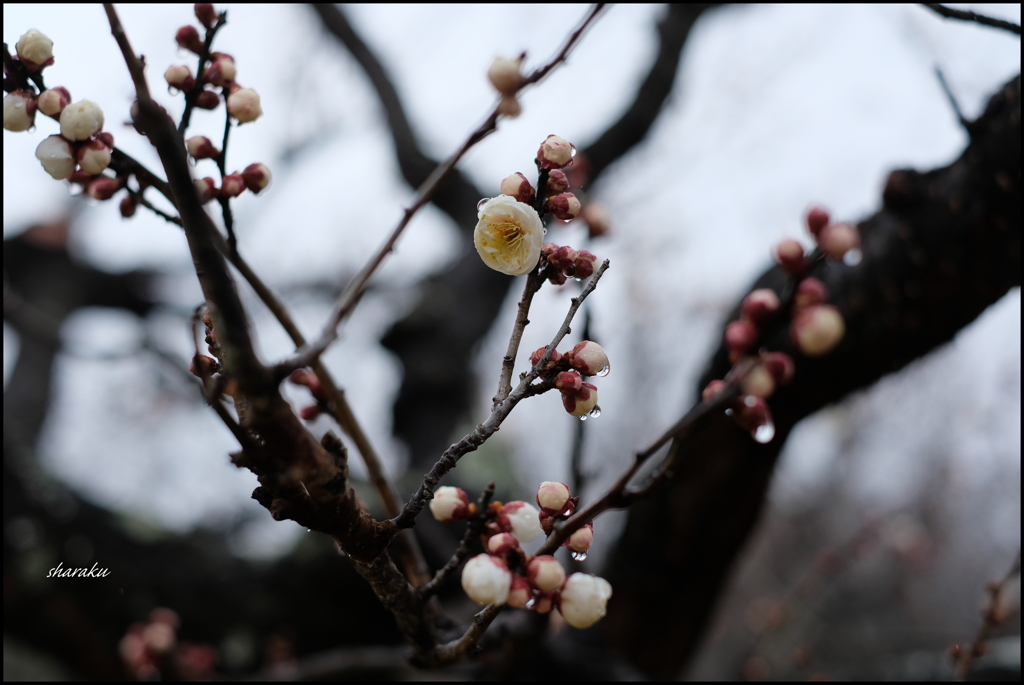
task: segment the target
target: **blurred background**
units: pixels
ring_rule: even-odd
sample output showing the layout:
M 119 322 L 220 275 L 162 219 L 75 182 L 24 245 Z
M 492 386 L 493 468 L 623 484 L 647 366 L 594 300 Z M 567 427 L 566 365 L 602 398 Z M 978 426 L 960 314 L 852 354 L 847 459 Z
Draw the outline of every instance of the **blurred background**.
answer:
M 398 642 L 386 615 L 352 627 L 361 616 L 381 613 L 366 590 L 336 596 L 340 607 L 318 633 L 287 611 L 303 599 L 293 585 L 331 584 L 339 562 L 330 547 L 290 522 L 275 522 L 250 496 L 257 479 L 228 461 L 236 442 L 205 404 L 188 372 L 190 315 L 202 298 L 181 230 L 144 210 L 124 221 L 115 203 L 78 198 L 40 169 L 33 149 L 58 126 L 41 115 L 33 133 L 4 133 L 5 678 L 125 676 L 109 645 L 158 606 L 181 615 L 180 637 L 216 652 L 220 670 L 237 674 L 289 664 L 340 646 Z M 934 71 L 939 66 L 967 118 L 976 118 L 993 92 L 1020 70 L 1020 39 L 976 25 L 945 21 L 919 6 L 731 6 L 693 14 L 663 106 L 639 142 L 607 162 L 585 198 L 607 209 L 610 232 L 592 239 L 582 221 L 551 227 L 548 240 L 592 251 L 612 264 L 584 312 L 589 334 L 609 352 L 612 374 L 599 380 L 602 416 L 584 425 L 582 499 L 599 494 L 631 458 L 686 410 L 729 311 L 770 261 L 769 249 L 782 237 L 799 237 L 806 206 L 817 203 L 854 222 L 878 210 L 884 178 L 893 168 L 946 166 L 968 142 Z M 744 549 L 703 644 L 684 675 L 698 679 L 844 677 L 923 679 L 949 677 L 945 647 L 974 633 L 985 581 L 1003 575 L 1020 546 L 1020 293 L 1017 287 L 940 350 L 800 423 L 785 444 L 758 531 Z M 289 305 L 306 336 L 316 333 L 346 282 L 385 238 L 412 195 L 376 92 L 357 61 L 308 6 L 231 6 L 215 47 L 235 57 L 239 82 L 260 92 L 265 116 L 232 132 L 228 169 L 263 161 L 275 175 L 271 189 L 233 202 L 240 252 Z M 522 286 L 502 281 L 479 333 L 452 342 L 453 365 L 415 369 L 422 383 L 446 389 L 435 407 L 431 396 L 400 389 L 421 338 L 415 317 L 421 300 L 469 252 L 475 197 L 459 222 L 432 204 L 418 214 L 325 360 L 406 496 L 443 448 L 486 416 Z M 459 6 L 347 6 L 346 15 L 393 82 L 423 155 L 444 160 L 485 116 L 495 97 L 483 74 L 494 56 L 527 53 L 528 68 L 547 61 L 586 10 L 579 6 Z M 663 46 L 657 28 L 669 11 L 660 4 L 610 7 L 558 71 L 522 96 L 523 113 L 472 149 L 461 166 L 466 182 L 488 198 L 510 172 L 530 173 L 539 142 L 554 132 L 586 150 L 627 110 Z M 48 83 L 100 104 L 117 145 L 155 171 L 160 161 L 127 121 L 133 90 L 100 6 L 4 5 L 5 41 L 36 27 L 53 39 L 56 63 L 45 72 Z M 452 476 L 474 497 L 490 479 L 498 482 L 498 499 L 530 499 L 539 480 L 571 480 L 570 455 L 580 424 L 547 395 L 521 404 L 486 447 L 466 458 Z M 124 6 L 118 11 L 160 103 L 176 116 L 183 100 L 161 89 L 165 66 L 195 62 L 173 42 L 175 28 L 194 21 L 191 6 Z M 530 351 L 550 341 L 578 284 L 539 292 L 521 349 Z M 292 349 L 286 335 L 249 289 L 242 288 L 264 360 L 278 360 Z M 45 571 L 58 564 L 110 566 L 111 577 L 56 589 Z M 597 573 L 625 516 L 601 517 L 586 570 Z M 221 140 L 224 112 L 197 112 L 189 133 Z M 995 655 L 1019 667 L 1019 622 L 1012 620 Z M 206 619 L 201 607 L 207 594 L 237 603 L 239 614 Z M 43 293 L 48 308 L 26 343 L 26 302 Z M 1020 22 L 1020 5 L 972 5 L 974 10 Z M 388 651 L 379 657 L 392 676 L 410 676 Z M 298 409 L 313 402 L 303 388 L 284 388 Z M 260 590 L 280 581 L 281 597 L 257 598 Z M 441 550 L 455 541 L 440 529 L 431 534 Z M 310 426 L 316 435 L 337 427 L 323 417 Z M 216 176 L 213 162 L 203 161 L 194 173 Z M 89 630 L 102 655 L 87 659 Z M 380 666 L 367 651 L 356 669 Z M 582 339 L 582 320 L 565 346 Z

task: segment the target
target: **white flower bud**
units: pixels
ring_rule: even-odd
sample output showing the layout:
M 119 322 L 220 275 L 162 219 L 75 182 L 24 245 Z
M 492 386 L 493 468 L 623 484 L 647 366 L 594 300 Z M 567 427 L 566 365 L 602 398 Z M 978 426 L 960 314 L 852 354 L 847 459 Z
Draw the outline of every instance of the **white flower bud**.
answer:
M 34 123 L 34 118 L 36 103 L 32 95 L 23 91 L 14 91 L 3 98 L 3 123 L 4 129 L 15 132 L 28 130 Z
M 77 154 L 78 162 L 81 168 L 85 173 L 94 175 L 99 174 L 109 166 L 111 159 L 111 149 L 101 141 L 97 140 L 93 140 L 86 143 L 79 148 Z
M 170 65 L 165 72 L 164 77 L 169 86 L 183 92 L 191 91 L 195 84 L 195 79 L 189 67 L 184 65 Z
M 82 100 L 65 107 L 60 116 L 61 135 L 72 141 L 86 140 L 102 129 L 104 122 L 104 116 L 102 110 L 96 103 L 86 100 Z
M 71 97 L 69 91 L 63 87 L 59 87 L 46 90 L 39 95 L 38 102 L 38 109 L 46 115 L 58 117 L 71 101 Z
M 503 504 L 502 514 L 506 516 L 512 529 L 512 534 L 521 542 L 530 542 L 537 538 L 542 532 L 539 520 L 539 511 L 529 504 L 521 501 L 514 501 Z
M 37 146 L 35 154 L 40 161 L 45 171 L 58 181 L 68 178 L 75 171 L 76 165 L 74 154 L 68 141 L 59 135 L 51 135 L 46 138 Z
M 775 381 L 765 364 L 758 364 L 748 372 L 743 380 L 742 389 L 745 394 L 765 398 L 770 397 L 773 393 L 775 389 Z
M 544 555 L 535 557 L 527 566 L 527 577 L 531 584 L 536 588 L 543 591 L 550 591 L 559 588 L 566 579 L 564 569 L 554 556 Z
M 22 35 L 16 45 L 16 51 L 20 59 L 30 71 L 38 71 L 52 62 L 53 56 L 53 42 L 44 34 L 36 29 L 31 29 Z
M 533 208 L 507 195 L 500 195 L 489 200 L 480 207 L 478 215 L 479 220 L 474 232 L 474 241 L 476 249 L 487 266 L 502 273 L 514 276 L 525 275 L 534 269 L 540 259 L 540 247 L 543 242 L 544 228 L 539 216 Z
M 560 137 L 554 135 L 550 135 L 541 144 L 537 154 L 537 158 L 541 169 L 560 169 L 570 165 L 573 160 L 574 148 L 568 141 Z
M 572 367 L 585 376 L 604 376 L 608 374 L 610 369 L 610 364 L 607 354 L 599 344 L 591 341 L 583 341 L 574 346 L 572 353 Z
M 461 580 L 463 589 L 470 598 L 482 605 L 491 603 L 500 604 L 505 603 L 509 595 L 512 579 L 512 575 L 505 564 L 500 560 L 485 554 L 480 554 L 469 560 L 464 567 Z
M 526 608 L 533 596 L 533 592 L 528 582 L 520 576 L 514 575 L 512 581 L 510 592 L 507 600 L 509 605 L 516 608 Z
M 598 400 L 597 389 L 595 385 L 585 382 L 579 390 L 574 393 L 561 393 L 564 409 L 573 416 L 580 417 L 587 415 L 597 407 Z
M 588 524 L 579 529 L 572 534 L 567 542 L 567 547 L 574 552 L 582 554 L 587 552 L 591 546 L 593 541 L 593 528 L 591 524 Z
M 490 537 L 487 541 L 486 547 L 489 554 L 500 556 L 508 552 L 521 550 L 520 545 L 516 537 L 510 533 L 500 533 Z
M 545 481 L 539 485 L 536 497 L 536 501 L 541 508 L 548 513 L 554 515 L 561 515 L 566 509 L 569 503 L 571 494 L 567 485 L 561 482 Z
M 258 94 L 255 90 L 247 88 L 241 88 L 230 95 L 227 100 L 227 106 L 229 114 L 241 123 L 248 123 L 254 121 L 262 115 L 262 110 L 260 104 L 260 98 Z
M 269 169 L 266 165 L 259 163 L 254 163 L 247 166 L 242 173 L 242 177 L 247 188 L 252 192 L 256 194 L 268 187 L 272 179 L 271 173 Z
M 836 223 L 825 226 L 817 235 L 817 241 L 820 248 L 829 258 L 841 261 L 848 251 L 858 248 L 860 244 L 860 238 L 858 228 L 846 223 Z
M 501 181 L 500 188 L 501 194 L 513 197 L 520 202 L 529 204 L 535 195 L 535 191 L 525 176 L 518 172 L 508 176 Z
M 520 71 L 523 57 L 513 60 L 499 56 L 494 59 L 487 72 L 488 79 L 497 90 L 504 95 L 514 95 L 522 82 L 523 78 Z
M 607 602 L 612 595 L 612 588 L 606 579 L 591 575 L 580 573 L 573 573 L 565 582 L 560 593 L 560 612 L 568 624 L 580 629 L 589 627 L 605 616 Z
M 790 329 L 791 337 L 801 351 L 808 356 L 820 356 L 829 352 L 841 341 L 845 334 L 845 323 L 838 309 L 830 305 L 814 305 L 800 310 L 796 314 Z
M 444 522 L 459 520 L 465 517 L 468 510 L 469 500 L 467 495 L 461 488 L 449 486 L 442 486 L 435 490 L 433 499 L 429 503 L 430 510 L 436 520 Z

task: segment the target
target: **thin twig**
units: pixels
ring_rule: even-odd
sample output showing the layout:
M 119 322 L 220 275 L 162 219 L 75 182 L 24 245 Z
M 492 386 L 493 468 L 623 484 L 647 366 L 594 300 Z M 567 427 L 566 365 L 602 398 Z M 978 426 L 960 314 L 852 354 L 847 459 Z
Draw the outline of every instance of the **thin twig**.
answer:
M 533 297 L 543 284 L 543 278 L 540 274 L 541 263 L 528 276 L 524 288 L 523 294 L 518 306 L 517 316 L 502 365 L 497 392 L 492 401 L 492 408 L 506 398 L 511 391 L 511 379 L 518 350 L 525 328 L 529 323 L 528 316 Z
M 1001 612 L 1000 604 L 1002 597 L 1008 586 L 1020 573 L 1021 565 L 1020 549 L 1018 551 L 1014 561 L 1009 570 L 999 582 L 990 584 L 987 588 L 989 599 L 981 614 L 982 622 L 972 641 L 966 645 L 960 645 L 955 670 L 954 679 L 960 683 L 966 680 L 974 659 L 984 653 L 985 644 L 996 627 L 1009 617 Z
M 494 494 L 496 484 L 492 481 L 483 492 L 480 497 L 477 504 L 477 514 L 470 522 L 458 547 L 444 567 L 438 570 L 432 579 L 418 588 L 421 597 L 427 598 L 435 594 L 444 584 L 449 576 L 462 562 L 469 555 L 472 541 L 479 535 L 482 528 L 487 519 L 487 509 Z
M 958 20 L 975 22 L 984 25 L 1005 30 L 1018 35 L 1022 34 L 1020 25 L 1009 21 L 994 18 L 979 14 L 972 11 L 954 9 L 941 4 L 923 3 L 924 6 L 944 17 Z
M 141 192 L 134 191 L 130 188 L 127 188 L 128 193 L 134 202 L 148 209 L 158 216 L 169 222 L 181 227 L 182 223 L 180 218 L 169 214 L 156 207 L 145 198 Z
M 338 300 L 326 325 L 318 338 L 298 351 L 294 356 L 278 365 L 277 373 L 282 377 L 296 369 L 308 366 L 337 338 L 339 326 L 346 320 L 359 302 L 369 281 L 386 257 L 392 252 L 397 241 L 417 211 L 430 201 L 432 197 L 453 172 L 460 159 L 475 145 L 496 130 L 500 105 L 496 105 L 484 122 L 472 132 L 453 155 L 444 163 L 437 167 L 420 187 L 414 200 L 384 243 L 350 283 Z M 553 69 L 564 61 L 570 50 L 603 8 L 603 3 L 593 7 L 556 56 L 548 63 L 525 77 L 518 90 L 540 81 Z
M 199 56 L 195 79 L 196 83 L 192 90 L 185 94 L 185 107 L 178 128 L 179 134 L 184 134 L 190 123 L 190 119 L 198 96 L 203 90 L 203 77 L 206 65 L 210 55 L 210 49 L 216 34 L 222 26 L 226 24 L 228 12 L 224 11 L 218 15 L 218 19 L 215 25 L 207 30 L 203 51 Z
M 458 661 L 470 655 L 478 642 L 491 623 L 501 612 L 506 605 L 489 604 L 474 616 L 472 623 L 464 635 L 457 639 L 434 648 L 429 657 L 429 664 L 436 666 L 440 666 Z
M 233 254 L 237 251 L 237 240 L 234 229 L 230 197 L 222 196 L 218 198 L 222 209 L 222 215 L 227 235 L 227 243 Z M 225 105 L 225 123 L 221 149 L 216 161 L 221 177 L 222 188 L 224 179 L 227 174 L 226 169 L 226 158 L 228 150 L 229 136 L 231 128 L 231 113 Z M 224 88 L 225 94 L 228 89 Z
M 957 100 L 952 91 L 947 81 L 943 72 L 940 67 L 936 66 L 935 72 L 941 86 L 961 126 L 970 134 L 971 132 L 971 122 L 965 118 Z

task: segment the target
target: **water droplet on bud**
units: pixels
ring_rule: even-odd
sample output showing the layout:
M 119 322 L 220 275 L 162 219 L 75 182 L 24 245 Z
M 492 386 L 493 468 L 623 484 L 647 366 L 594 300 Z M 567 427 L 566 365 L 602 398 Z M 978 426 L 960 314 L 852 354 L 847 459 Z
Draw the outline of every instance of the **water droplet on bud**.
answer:
M 601 410 L 599 406 L 595 406 L 587 415 L 593 418 L 597 418 L 601 416 Z
M 600 369 L 596 374 L 596 376 L 601 377 L 603 377 L 608 375 L 610 371 L 610 366 L 606 365 Z
M 586 421 L 589 417 L 589 414 L 585 414 L 581 416 L 578 418 L 582 421 Z
M 570 146 L 571 148 L 571 157 L 575 157 L 577 153 L 577 150 L 575 146 L 571 144 Z
M 535 598 L 530 598 L 525 605 L 525 608 L 529 610 L 529 609 L 533 609 L 536 605 L 537 602 Z
M 483 198 L 481 199 L 480 199 L 477 205 L 478 210 L 482 209 L 483 205 L 485 204 L 493 198 Z
M 576 561 L 581 562 L 586 560 L 587 556 L 587 552 L 575 552 L 575 551 L 571 553 L 572 558 Z
M 771 420 L 755 429 L 752 434 L 754 438 L 758 443 L 765 444 L 769 443 L 775 437 L 775 427 L 773 422 Z
M 863 255 L 860 249 L 856 248 L 847 251 L 843 258 L 843 262 L 848 266 L 857 266 L 862 261 Z
M 727 408 L 724 413 L 728 416 L 732 416 L 734 413 L 733 409 L 731 408 Z

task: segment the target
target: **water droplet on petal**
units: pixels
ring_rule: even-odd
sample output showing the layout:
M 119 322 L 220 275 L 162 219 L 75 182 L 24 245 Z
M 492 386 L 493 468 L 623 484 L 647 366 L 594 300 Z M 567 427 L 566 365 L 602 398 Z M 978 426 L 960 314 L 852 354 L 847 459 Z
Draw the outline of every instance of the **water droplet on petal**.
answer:
M 595 375 L 601 377 L 607 376 L 608 375 L 610 371 L 610 366 L 606 365 L 600 369 Z
M 307 528 L 306 531 L 307 533 L 312 532 L 310 528 Z
M 601 410 L 599 406 L 595 406 L 587 415 L 593 418 L 597 418 L 601 416 Z
M 481 199 L 480 199 L 477 205 L 478 210 L 482 209 L 483 205 L 485 204 L 493 198 L 483 198 Z
M 571 219 L 562 219 L 560 220 L 564 223 L 569 223 L 573 220 Z
M 589 417 L 589 414 L 585 414 L 581 416 L 578 418 L 582 421 L 586 421 Z
M 33 123 L 27 130 L 27 132 L 31 134 L 36 132 L 37 128 L 35 124 Z
M 768 422 L 760 426 L 753 431 L 753 437 L 758 443 L 765 444 L 769 442 L 774 438 L 775 432 L 775 427 L 773 422 L 770 419 Z
M 856 248 L 847 251 L 843 258 L 843 262 L 848 266 L 857 266 L 862 261 L 863 255 L 860 249 Z
M 571 144 L 570 146 L 571 148 L 571 157 L 575 157 L 577 153 L 577 150 L 575 146 Z
M 533 609 L 537 602 L 535 598 L 530 598 L 525 605 L 525 608 L 529 610 L 529 609 Z
M 573 551 L 571 555 L 573 559 L 579 562 L 585 561 L 587 557 L 587 552 L 577 552 Z

